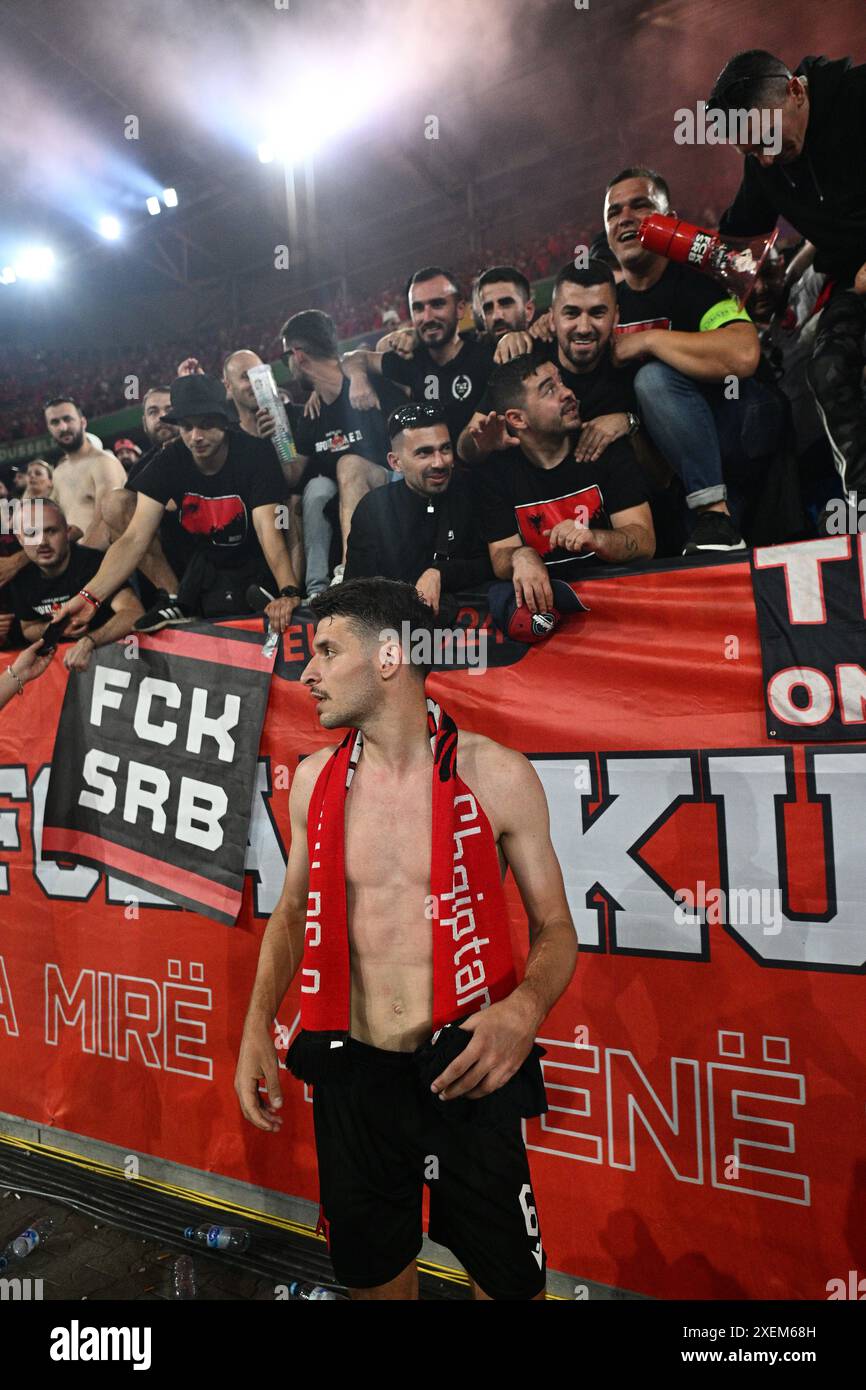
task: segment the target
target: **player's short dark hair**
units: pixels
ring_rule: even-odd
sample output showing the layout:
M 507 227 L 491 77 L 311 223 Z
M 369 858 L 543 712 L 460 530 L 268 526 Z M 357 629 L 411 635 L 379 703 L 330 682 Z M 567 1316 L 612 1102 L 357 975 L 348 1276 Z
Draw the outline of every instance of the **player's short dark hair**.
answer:
M 558 291 L 563 284 L 573 284 L 586 288 L 603 284 L 611 287 L 615 297 L 616 291 L 616 283 L 610 266 L 600 259 L 589 258 L 586 268 L 578 268 L 570 261 L 559 271 L 554 284 L 551 299 L 555 298 Z
M 509 408 L 520 408 L 525 404 L 526 396 L 525 382 L 549 360 L 537 347 L 531 352 L 517 356 L 508 361 L 495 366 L 487 382 L 486 393 L 494 410 L 501 415 Z
M 391 413 L 388 419 L 389 438 L 393 442 L 396 437 L 407 429 L 427 428 L 439 424 L 448 424 L 444 412 L 440 405 L 429 402 L 407 402 L 406 404 L 396 407 Z
M 655 170 L 647 166 L 636 165 L 627 167 L 615 175 L 608 183 L 605 190 L 606 194 L 618 183 L 631 178 L 641 178 L 646 179 L 652 183 L 658 191 L 662 194 L 669 209 L 671 205 L 671 198 L 669 186 L 664 178 Z
M 428 281 L 440 276 L 446 278 L 450 283 L 453 291 L 459 298 L 461 293 L 458 278 L 448 270 L 438 265 L 430 265 L 422 268 L 413 273 L 406 286 L 407 298 L 411 293 L 414 284 Z
M 792 74 L 784 62 L 766 50 L 752 49 L 739 52 L 728 61 L 716 80 L 707 103 L 707 110 L 740 110 L 767 107 L 782 100 L 784 89 Z
M 75 397 L 68 395 L 59 395 L 46 399 L 43 403 L 43 410 L 45 411 L 54 406 L 64 403 L 68 403 L 73 405 L 81 416 L 84 414 L 83 407 Z
M 331 617 L 344 617 L 361 636 L 381 643 L 384 632 L 393 631 L 402 635 L 405 622 L 414 639 L 415 634 L 426 633 L 432 639 L 434 620 L 432 609 L 422 601 L 413 585 L 404 582 L 378 577 L 352 580 L 330 587 L 311 599 L 308 605 L 317 623 Z M 430 670 L 429 665 L 417 660 L 409 661 L 410 652 L 405 652 L 406 660 L 423 680 Z M 432 642 L 425 642 L 429 650 Z
M 315 309 L 309 309 L 297 313 L 288 319 L 280 331 L 280 335 L 287 347 L 297 347 L 314 359 L 328 359 L 341 357 L 335 321 L 325 312 Z
M 473 286 L 473 295 L 480 295 L 481 290 L 488 284 L 505 282 L 514 284 L 519 290 L 525 301 L 531 299 L 531 287 L 528 278 L 516 267 L 508 265 L 496 265 L 485 270 L 477 276 Z

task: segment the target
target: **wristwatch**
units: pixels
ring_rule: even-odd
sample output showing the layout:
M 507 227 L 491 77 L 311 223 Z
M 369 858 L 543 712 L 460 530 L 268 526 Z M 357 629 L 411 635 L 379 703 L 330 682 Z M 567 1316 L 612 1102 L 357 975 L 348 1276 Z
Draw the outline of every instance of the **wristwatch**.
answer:
M 294 585 L 288 585 L 279 590 L 279 596 L 289 598 L 302 598 L 302 590 L 298 587 Z
M 628 428 L 627 432 L 628 436 L 634 435 L 640 427 L 640 419 L 632 412 L 627 410 L 626 415 L 628 423 Z

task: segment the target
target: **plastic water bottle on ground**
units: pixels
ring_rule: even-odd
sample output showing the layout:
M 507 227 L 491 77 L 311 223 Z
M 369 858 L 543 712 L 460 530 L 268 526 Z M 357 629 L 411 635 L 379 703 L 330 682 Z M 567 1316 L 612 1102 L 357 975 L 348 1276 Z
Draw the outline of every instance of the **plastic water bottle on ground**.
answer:
M 248 1249 L 250 1242 L 249 1232 L 243 1228 L 215 1225 L 202 1225 L 196 1228 L 187 1227 L 184 1233 L 187 1239 L 194 1240 L 212 1250 L 241 1252 Z
M 314 1285 L 300 1281 L 293 1281 L 288 1285 L 289 1300 L 318 1301 L 348 1301 L 334 1290 L 324 1286 Z
M 18 1236 L 10 1241 L 0 1256 L 0 1270 L 4 1269 L 13 1259 L 24 1259 L 29 1255 L 40 1245 L 44 1244 L 54 1227 L 54 1219 L 50 1217 L 43 1217 L 34 1222 Z

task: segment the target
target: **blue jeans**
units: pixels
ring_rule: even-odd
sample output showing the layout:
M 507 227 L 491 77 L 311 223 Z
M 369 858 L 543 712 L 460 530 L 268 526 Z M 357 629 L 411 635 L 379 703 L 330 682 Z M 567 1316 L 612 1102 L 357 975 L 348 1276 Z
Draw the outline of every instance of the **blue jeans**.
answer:
M 325 476 L 319 475 L 310 480 L 304 488 L 302 496 L 302 511 L 305 553 L 306 594 L 311 597 L 327 588 L 330 574 L 329 557 L 333 529 L 324 514 L 325 507 L 338 490 L 337 482 Z
M 682 480 L 690 510 L 727 499 L 728 491 L 725 479 L 747 483 L 754 472 L 753 461 L 770 456 L 780 441 L 784 422 L 784 405 L 770 389 L 753 378 L 739 380 L 739 398 L 726 400 L 722 383 L 701 383 L 666 364 L 652 360 L 637 371 L 634 382 L 640 417 L 655 445 Z

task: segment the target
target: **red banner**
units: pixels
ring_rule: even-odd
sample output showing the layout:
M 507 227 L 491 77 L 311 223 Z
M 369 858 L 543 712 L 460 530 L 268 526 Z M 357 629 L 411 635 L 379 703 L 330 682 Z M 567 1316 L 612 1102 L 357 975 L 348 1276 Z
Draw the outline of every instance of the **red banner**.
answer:
M 764 693 L 749 566 L 745 563 L 586 580 L 589 615 L 567 619 L 555 637 L 508 665 L 431 677 L 430 688 L 461 724 L 527 752 L 543 780 L 582 952 L 574 982 L 542 1028 L 550 1113 L 525 1128 L 550 1267 L 662 1298 L 822 1298 L 864 1264 L 863 1162 L 866 1084 L 862 973 L 866 959 L 866 786 L 863 744 L 796 746 L 765 736 Z M 310 1109 L 303 1085 L 281 1072 L 287 1116 L 280 1136 L 259 1133 L 242 1121 L 232 1088 L 235 1060 L 263 926 L 280 893 L 288 838 L 288 788 L 299 757 L 327 742 L 298 680 L 310 633 L 298 628 L 274 677 L 260 750 L 241 913 L 231 928 L 154 899 L 115 876 L 41 860 L 39 846 L 53 737 L 67 675 L 59 663 L 3 711 L 0 741 L 0 1111 L 313 1200 L 318 1196 Z M 298 1027 L 297 983 L 279 1013 L 280 1055 Z M 517 949 L 525 955 L 527 929 L 510 879 L 507 886 Z

